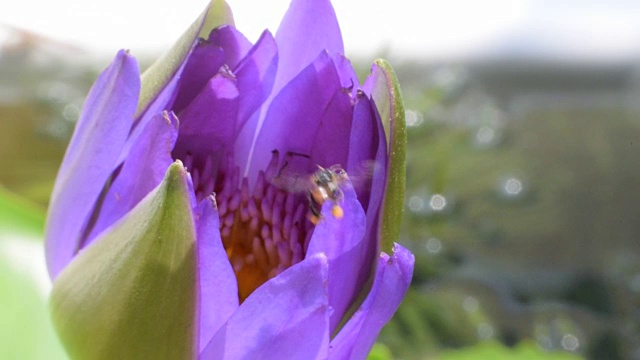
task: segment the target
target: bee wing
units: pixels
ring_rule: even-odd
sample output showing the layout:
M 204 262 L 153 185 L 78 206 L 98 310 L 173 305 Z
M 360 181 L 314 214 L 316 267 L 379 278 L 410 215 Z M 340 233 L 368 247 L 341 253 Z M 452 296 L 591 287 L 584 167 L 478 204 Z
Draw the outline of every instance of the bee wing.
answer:
M 309 184 L 310 180 L 308 175 L 300 174 L 293 174 L 289 172 L 284 172 L 273 177 L 270 181 L 275 187 L 281 190 L 292 193 L 300 193 L 305 192 L 309 190 Z
M 375 170 L 383 164 L 378 164 L 373 160 L 369 160 L 361 162 L 354 167 L 350 168 L 348 172 L 344 176 L 348 177 L 354 187 L 354 188 L 358 189 L 368 184 L 372 178 Z

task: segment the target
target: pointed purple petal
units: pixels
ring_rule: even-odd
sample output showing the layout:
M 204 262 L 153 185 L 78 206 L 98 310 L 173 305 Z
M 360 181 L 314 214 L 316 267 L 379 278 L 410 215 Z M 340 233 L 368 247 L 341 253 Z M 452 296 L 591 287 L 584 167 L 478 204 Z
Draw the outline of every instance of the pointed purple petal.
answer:
M 241 100 L 236 131 L 236 139 L 234 147 L 235 161 L 240 169 L 246 169 L 249 156 L 256 134 L 256 130 L 262 115 L 261 108 L 271 93 L 277 68 L 277 46 L 271 34 L 266 30 L 249 54 L 236 69 L 236 73 Z
M 256 140 L 250 167 L 250 178 L 254 179 L 257 175 L 258 171 L 265 168 L 270 161 L 272 150 L 278 150 L 281 154 L 285 154 L 289 151 L 309 155 L 314 144 L 314 139 L 323 114 L 335 92 L 341 89 L 340 82 L 333 63 L 326 52 L 322 52 L 313 63 L 306 68 L 281 91 L 271 104 L 267 113 Z M 315 165 L 311 164 L 308 169 L 294 169 L 303 172 L 313 171 Z
M 375 277 L 371 291 L 361 306 L 331 342 L 330 358 L 341 359 L 365 359 L 374 343 L 382 327 L 390 320 L 402 301 L 411 281 L 415 258 L 409 251 L 395 243 L 394 254 L 390 257 L 384 253 L 380 255 Z
M 356 175 L 362 175 L 366 182 L 358 184 L 357 190 L 358 198 L 368 214 L 372 210 L 379 207 L 383 193 L 384 180 L 386 165 L 386 144 L 381 123 L 374 104 L 367 96 L 361 92 L 357 95 L 354 107 L 352 127 L 350 131 L 351 135 L 349 141 L 349 153 L 346 168 L 347 172 Z M 370 204 L 370 196 L 376 199 Z M 375 183 L 375 189 L 371 188 Z
M 224 63 L 224 54 L 222 49 L 218 46 L 202 39 L 198 39 L 198 42 L 189 57 L 185 65 L 179 80 L 177 96 L 171 109 L 182 118 L 181 112 L 200 92 L 211 78 L 218 73 L 219 69 Z
M 236 133 L 241 129 L 249 118 L 262 104 L 271 92 L 275 77 L 277 65 L 278 51 L 275 41 L 269 32 L 265 31 L 255 45 L 234 71 L 237 79 L 237 84 L 240 94 L 240 100 Z M 255 134 L 255 129 L 251 132 Z
M 247 54 L 253 45 L 246 39 L 246 37 L 232 26 L 226 25 L 213 29 L 209 36 L 209 42 L 218 46 L 224 50 L 224 62 L 229 68 L 234 69 Z
M 124 216 L 161 182 L 165 175 L 167 169 L 173 162 L 171 153 L 177 137 L 178 129 L 178 121 L 173 113 L 160 114 L 149 121 L 129 151 L 128 156 L 117 176 L 104 198 L 100 210 L 99 217 L 90 234 L 84 242 L 83 247 L 91 243 L 98 234 Z
M 230 74 L 225 72 L 221 72 L 209 79 L 206 85 L 189 106 L 184 111 L 180 116 L 180 136 L 182 139 L 183 134 L 208 136 L 209 134 L 216 137 L 211 140 L 220 141 L 231 141 L 230 137 L 233 133 L 234 126 L 237 115 L 237 104 L 239 93 L 236 84 L 236 79 Z
M 195 191 L 191 174 L 187 171 L 187 175 L 186 180 L 187 178 L 187 184 L 188 192 L 190 203 L 192 208 L 195 209 L 198 203 L 195 195 Z
M 221 73 L 212 78 L 198 95 L 182 113 L 180 117 L 180 133 L 173 154 L 174 158 L 186 159 L 193 155 L 199 155 L 193 161 L 197 162 L 208 161 L 213 161 L 214 166 L 218 163 L 222 150 L 227 148 L 233 140 L 233 135 L 238 108 L 238 91 L 234 79 L 229 74 Z M 187 162 L 188 167 L 193 165 Z M 198 183 L 203 183 L 202 179 Z
M 377 131 L 377 140 L 378 144 L 375 155 L 375 159 L 372 165 L 369 169 L 371 172 L 371 181 L 370 194 L 366 211 L 367 215 L 367 227 L 366 240 L 369 248 L 367 256 L 372 257 L 379 253 L 382 242 L 380 230 L 381 215 L 383 211 L 383 205 L 386 194 L 386 188 L 388 183 L 389 159 L 386 140 L 384 131 L 380 116 L 374 103 L 371 100 L 370 105 L 374 116 L 372 120 L 375 124 Z
M 77 250 L 81 232 L 108 178 L 117 166 L 116 161 L 131 129 L 140 91 L 140 76 L 137 62 L 127 51 L 120 51 L 110 66 L 99 76 L 88 95 L 73 136 L 58 174 L 49 209 L 46 230 L 46 253 L 48 270 L 51 277 L 55 278 L 73 257 Z
M 318 54 L 325 49 L 330 56 L 336 53 L 345 54 L 340 30 L 334 10 L 329 0 L 293 0 L 276 33 L 276 40 L 279 50 L 279 56 L 278 73 L 274 90 L 275 94 L 301 71 L 316 59 Z
M 367 259 L 373 259 L 379 253 L 380 241 L 379 227 L 387 177 L 388 159 L 384 131 L 376 108 L 372 100 L 359 91 L 355 104 L 353 126 L 351 133 L 349 158 L 347 166 L 347 172 L 357 175 L 362 174 L 364 181 L 359 182 L 357 188 L 358 200 L 366 210 L 367 226 L 365 237 Z
M 170 109 L 171 102 L 175 100 L 175 92 L 186 64 L 200 38 L 209 33 L 214 28 L 228 24 L 234 25 L 233 16 L 230 7 L 223 1 L 211 1 L 204 11 L 182 35 L 171 48 L 171 49 L 151 65 L 142 76 L 142 85 L 143 85 L 136 115 L 136 124 L 147 121 L 158 113 Z
M 347 162 L 349 151 L 349 140 L 351 132 L 353 113 L 353 108 L 350 95 L 342 89 L 338 89 L 332 98 L 321 117 L 318 129 L 312 142 L 311 157 L 311 163 L 327 167 L 338 164 L 344 166 Z
M 329 263 L 329 298 L 330 304 L 334 311 L 331 316 L 331 331 L 333 331 L 352 302 L 361 290 L 366 278 L 370 272 L 372 258 L 366 258 L 368 248 L 364 238 L 366 221 L 364 212 L 356 197 L 355 191 L 348 180 L 342 187 L 344 198 L 340 205 L 345 213 L 340 220 L 331 215 L 333 204 L 330 200 L 325 203 L 322 209 L 323 217 L 315 228 L 307 250 L 307 257 L 322 253 L 326 255 Z
M 341 83 L 343 88 L 347 89 L 351 89 L 351 93 L 352 97 L 355 97 L 359 88 L 359 80 L 355 71 L 349 59 L 341 54 L 334 54 L 332 57 L 334 63 L 340 78 Z
M 248 120 L 246 120 L 244 125 L 238 132 L 233 151 L 235 163 L 245 176 L 249 178 L 251 185 L 255 180 L 255 176 L 257 176 L 259 169 L 254 169 L 254 171 L 250 173 L 250 165 L 252 162 L 252 154 L 254 153 L 254 149 L 257 129 L 260 122 L 263 118 L 263 112 L 259 110 L 253 113 Z
M 199 309 L 197 315 L 199 322 L 199 352 L 203 351 L 216 332 L 220 329 L 239 306 L 237 282 L 236 278 L 222 243 L 220 232 L 218 213 L 213 197 L 206 197 L 195 210 L 195 215 L 197 230 Z
M 224 327 L 219 330 L 206 348 L 200 355 L 200 359 L 327 359 L 329 336 L 327 284 L 327 259 L 321 254 L 305 260 L 291 267 L 261 286 L 251 294 L 232 316 Z
M 380 83 L 386 83 L 386 79 L 383 72 L 374 64 L 371 69 L 371 73 L 367 77 L 362 85 L 361 90 L 370 97 L 372 97 L 372 93 L 377 85 L 378 87 Z
M 378 134 L 377 127 L 375 122 L 376 118 L 373 112 L 372 104 L 364 94 L 360 93 L 356 97 L 353 114 L 352 128 L 350 130 L 349 149 L 348 160 L 345 168 L 348 173 L 356 173 L 369 163 L 375 160 L 375 156 L 378 145 Z M 360 201 L 365 209 L 368 204 L 371 190 L 369 182 L 364 188 L 355 188 Z
M 167 82 L 165 86 L 158 92 L 149 104 L 141 113 L 136 116 L 134 123 L 134 132 L 140 128 L 145 126 L 147 122 L 152 120 L 150 119 L 164 111 L 169 111 L 173 102 L 175 101 L 176 94 L 180 79 L 180 75 L 184 68 L 185 64 L 184 61 L 181 65 Z M 121 155 L 122 160 L 127 157 L 128 146 Z

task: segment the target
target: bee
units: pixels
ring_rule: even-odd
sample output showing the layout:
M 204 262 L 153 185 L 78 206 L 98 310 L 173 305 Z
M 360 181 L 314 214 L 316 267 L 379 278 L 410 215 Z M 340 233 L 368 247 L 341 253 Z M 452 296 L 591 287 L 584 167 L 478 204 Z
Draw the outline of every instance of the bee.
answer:
M 335 218 L 340 219 L 344 216 L 344 212 L 340 204 L 344 196 L 340 186 L 348 177 L 346 171 L 342 169 L 340 165 L 333 165 L 327 168 L 317 165 L 317 170 L 310 175 L 292 174 L 288 167 L 294 157 L 309 159 L 307 155 L 290 152 L 288 152 L 285 158 L 284 164 L 270 182 L 278 188 L 284 191 L 292 193 L 306 193 L 309 204 L 309 213 L 307 216 L 311 223 L 317 225 L 322 218 L 322 207 L 326 201 L 331 201 L 333 206 L 331 212 Z
M 309 220 L 316 226 L 322 217 L 321 211 L 324 204 L 327 200 L 331 201 L 333 206 L 331 212 L 335 218 L 340 219 L 345 215 L 339 203 L 343 198 L 343 193 L 339 186 L 347 177 L 346 172 L 338 165 L 334 165 L 326 169 L 317 164 L 318 170 L 311 175 L 308 188 L 308 194 L 310 214 L 308 216 Z

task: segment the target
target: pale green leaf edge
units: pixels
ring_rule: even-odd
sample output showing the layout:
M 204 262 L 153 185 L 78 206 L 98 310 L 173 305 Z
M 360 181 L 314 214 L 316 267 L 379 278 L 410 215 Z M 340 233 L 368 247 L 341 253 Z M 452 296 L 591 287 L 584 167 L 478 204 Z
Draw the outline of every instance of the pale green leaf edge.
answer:
M 189 53 L 197 38 L 207 38 L 211 30 L 222 25 L 230 25 L 234 26 L 234 19 L 230 8 L 224 0 L 212 0 L 204 11 L 167 52 L 146 70 L 141 77 L 142 82 L 140 96 L 136 113 L 136 117 L 142 114 L 161 90 L 171 79 Z
M 391 255 L 393 248 L 393 244 L 399 239 L 404 209 L 404 203 L 406 180 L 406 147 L 407 139 L 404 104 L 397 76 L 390 64 L 385 59 L 376 59 L 371 73 L 381 70 L 385 83 L 376 85 L 372 94 L 373 99 L 380 114 L 385 132 L 388 148 L 389 159 L 388 180 L 382 214 L 381 235 L 381 250 Z

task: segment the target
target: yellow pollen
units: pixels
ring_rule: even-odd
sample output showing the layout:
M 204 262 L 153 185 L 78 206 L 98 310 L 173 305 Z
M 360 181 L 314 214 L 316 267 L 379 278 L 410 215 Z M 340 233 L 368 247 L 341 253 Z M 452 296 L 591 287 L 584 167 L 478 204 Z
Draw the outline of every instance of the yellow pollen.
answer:
M 344 215 L 344 213 L 343 209 L 337 204 L 332 207 L 332 214 L 335 218 L 340 219 L 342 219 Z

